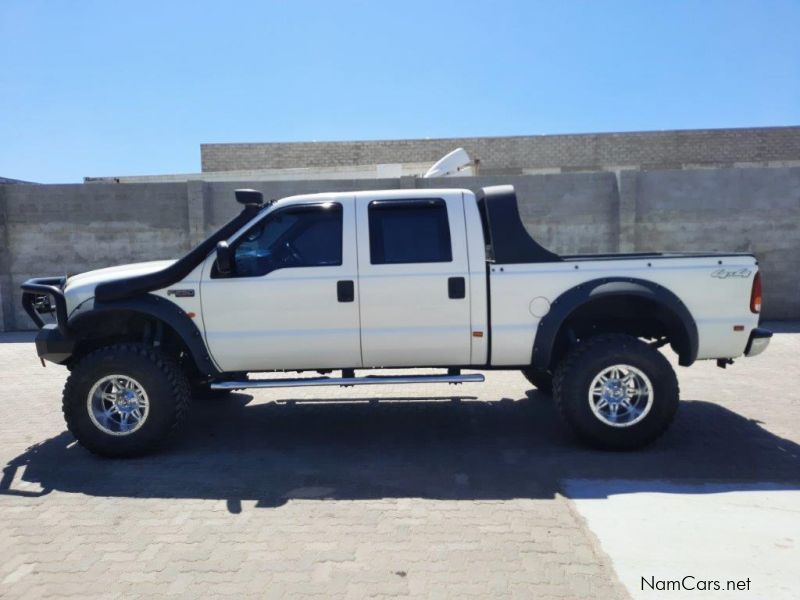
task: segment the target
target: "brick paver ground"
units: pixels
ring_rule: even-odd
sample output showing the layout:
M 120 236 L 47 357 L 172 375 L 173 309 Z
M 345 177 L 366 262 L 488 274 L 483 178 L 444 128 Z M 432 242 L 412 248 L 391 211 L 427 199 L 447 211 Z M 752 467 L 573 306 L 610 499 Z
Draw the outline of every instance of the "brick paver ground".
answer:
M 766 354 L 722 370 L 707 362 L 679 372 L 684 401 L 671 431 L 649 449 L 632 453 L 595 452 L 578 446 L 558 419 L 550 401 L 533 391 L 519 373 L 489 373 L 485 384 L 371 388 L 291 389 L 238 393 L 226 400 L 197 401 L 183 435 L 157 455 L 133 460 L 102 460 L 87 453 L 65 432 L 60 411 L 60 393 L 67 371 L 52 365 L 41 369 L 28 334 L 0 335 L 0 465 L 0 598 L 169 596 L 182 597 L 414 597 L 626 598 L 609 561 L 565 494 L 563 481 L 575 479 L 639 481 L 646 488 L 651 480 L 740 483 L 769 481 L 800 485 L 800 369 L 800 326 L 783 324 Z

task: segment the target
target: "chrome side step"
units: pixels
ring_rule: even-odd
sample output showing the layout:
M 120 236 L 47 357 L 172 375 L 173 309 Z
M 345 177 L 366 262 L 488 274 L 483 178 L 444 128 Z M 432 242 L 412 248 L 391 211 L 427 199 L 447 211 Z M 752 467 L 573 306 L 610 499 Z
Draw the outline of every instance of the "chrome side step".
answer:
M 426 375 L 386 376 L 374 375 L 362 377 L 347 377 L 343 378 L 323 377 L 288 379 L 269 379 L 238 381 L 228 381 L 212 383 L 209 387 L 216 390 L 227 390 L 253 388 L 270 388 L 316 386 L 341 386 L 397 384 L 434 383 L 450 383 L 455 384 L 473 382 L 483 382 L 485 379 L 483 374 L 471 374 L 465 375 L 448 374 L 444 375 Z

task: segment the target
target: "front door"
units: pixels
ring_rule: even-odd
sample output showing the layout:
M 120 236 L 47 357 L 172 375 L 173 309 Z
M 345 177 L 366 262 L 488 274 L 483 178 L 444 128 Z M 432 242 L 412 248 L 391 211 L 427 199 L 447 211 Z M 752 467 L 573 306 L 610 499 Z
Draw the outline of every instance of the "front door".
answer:
M 470 322 L 469 269 L 462 192 L 431 193 L 430 197 L 417 195 L 404 198 L 396 192 L 387 192 L 357 200 L 357 215 L 362 354 L 365 367 L 450 366 L 470 364 L 471 333 Z
M 299 203 L 277 208 L 267 214 L 244 234 L 231 242 L 235 258 L 234 272 L 224 277 L 217 272 L 212 255 L 205 263 L 201 283 L 202 313 L 206 339 L 212 357 L 223 371 L 252 371 L 282 369 L 309 369 L 361 367 L 355 237 L 355 215 L 352 197 L 335 196 L 328 202 Z

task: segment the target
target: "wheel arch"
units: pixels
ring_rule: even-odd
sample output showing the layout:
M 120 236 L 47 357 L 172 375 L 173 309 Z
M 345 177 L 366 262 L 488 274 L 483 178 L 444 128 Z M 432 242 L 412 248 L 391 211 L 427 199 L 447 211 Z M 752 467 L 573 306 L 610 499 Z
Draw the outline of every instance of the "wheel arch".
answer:
M 531 361 L 533 368 L 540 370 L 552 370 L 554 364 L 565 350 L 564 345 L 577 328 L 580 333 L 586 335 L 588 325 L 601 328 L 594 333 L 626 333 L 644 336 L 657 333 L 666 336 L 678 356 L 680 365 L 689 366 L 696 360 L 698 349 L 698 333 L 695 321 L 688 309 L 678 296 L 665 287 L 651 281 L 628 278 L 600 278 L 578 285 L 564 292 L 552 302 L 550 311 L 540 320 L 533 347 Z
M 129 338 L 133 332 L 138 335 L 147 335 L 147 324 L 163 328 L 168 340 L 178 343 L 187 352 L 198 372 L 206 377 L 212 377 L 220 374 L 206 348 L 201 332 L 185 311 L 169 300 L 150 294 L 111 302 L 100 302 L 94 301 L 93 305 L 75 311 L 69 320 L 69 328 L 77 340 L 76 349 L 82 345 L 90 350 L 93 342 L 104 338 L 117 340 Z

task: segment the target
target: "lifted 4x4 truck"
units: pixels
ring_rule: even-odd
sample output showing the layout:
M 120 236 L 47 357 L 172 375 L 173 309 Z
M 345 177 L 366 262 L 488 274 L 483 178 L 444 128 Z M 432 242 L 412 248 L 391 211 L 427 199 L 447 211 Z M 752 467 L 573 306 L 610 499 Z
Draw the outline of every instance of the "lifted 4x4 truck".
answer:
M 475 193 L 461 189 L 425 189 L 301 195 L 265 204 L 259 191 L 238 190 L 235 197 L 245 206 L 240 214 L 180 260 L 111 267 L 72 276 L 30 279 L 23 286 L 23 307 L 40 328 L 35 342 L 39 357 L 66 366 L 70 372 L 62 397 L 67 427 L 84 447 L 103 456 L 133 456 L 152 450 L 178 428 L 194 395 L 215 390 L 301 386 L 481 382 L 484 375 L 462 371 L 519 370 L 542 392 L 553 395 L 562 415 L 582 440 L 601 448 L 636 448 L 654 440 L 668 427 L 678 409 L 679 391 L 675 372 L 658 348 L 669 344 L 683 367 L 703 359 L 716 359 L 722 367 L 739 355 L 753 356 L 765 350 L 772 333 L 758 327 L 762 288 L 756 259 L 751 254 L 663 253 L 558 256 L 531 239 L 521 222 L 512 186 L 496 186 Z M 441 375 L 355 375 L 355 369 L 441 368 Z M 249 378 L 248 374 L 280 371 L 313 372 L 296 378 Z M 42 313 L 55 313 L 55 323 L 45 324 Z M 341 369 L 341 377 L 325 375 Z

